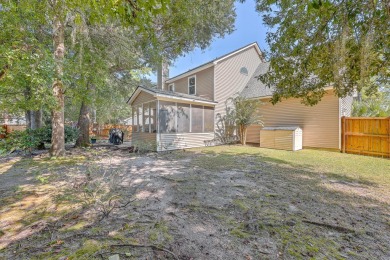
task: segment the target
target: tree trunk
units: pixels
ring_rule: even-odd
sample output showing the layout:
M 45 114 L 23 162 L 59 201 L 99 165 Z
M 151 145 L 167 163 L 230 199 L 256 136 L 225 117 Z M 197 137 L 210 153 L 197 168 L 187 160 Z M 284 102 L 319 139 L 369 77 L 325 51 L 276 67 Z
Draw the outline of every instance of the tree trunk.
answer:
M 240 125 L 239 127 L 239 131 L 240 141 L 242 145 L 246 145 L 246 135 L 247 127 L 243 125 Z
M 50 156 L 61 156 L 65 155 L 65 146 L 64 123 L 64 95 L 62 79 L 63 73 L 63 63 L 65 50 L 64 37 L 64 25 L 62 21 L 60 16 L 61 12 L 60 10 L 54 10 L 58 12 L 55 16 L 53 20 L 53 35 L 54 57 L 56 66 L 55 71 L 55 78 L 52 86 L 53 92 L 56 102 L 56 107 L 52 111 L 52 136 L 51 143 Z
M 26 119 L 26 127 L 29 129 L 34 129 L 41 128 L 43 124 L 42 123 L 42 110 L 35 111 L 29 110 L 28 109 L 25 113 Z
M 25 112 L 26 122 L 26 127 L 27 129 L 31 129 L 31 112 L 30 110 L 26 110 Z
M 35 121 L 34 123 L 36 128 L 41 128 L 43 125 L 43 118 L 42 120 L 43 113 L 42 109 L 38 109 L 40 110 L 34 111 L 32 112 L 36 115 L 34 115 Z
M 30 129 L 35 129 L 37 128 L 36 123 L 36 111 L 29 111 L 30 119 Z
M 30 111 L 31 129 L 37 129 L 42 127 L 43 126 L 42 121 L 42 109 L 35 111 Z M 39 150 L 43 150 L 45 149 L 45 145 L 44 142 L 40 142 L 36 148 Z
M 85 147 L 90 145 L 89 127 L 90 125 L 90 109 L 88 105 L 87 105 L 85 101 L 83 101 L 80 109 L 80 113 L 78 121 L 78 126 L 80 131 L 80 135 L 76 141 L 75 147 Z
M 247 127 L 245 126 L 244 125 L 242 131 L 243 145 L 246 145 L 246 139 Z

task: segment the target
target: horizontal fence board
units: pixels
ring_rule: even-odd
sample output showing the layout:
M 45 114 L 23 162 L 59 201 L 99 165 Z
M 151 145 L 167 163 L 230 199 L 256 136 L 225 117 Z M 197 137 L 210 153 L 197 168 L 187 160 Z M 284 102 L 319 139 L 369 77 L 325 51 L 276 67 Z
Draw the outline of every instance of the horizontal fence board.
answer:
M 90 126 L 90 135 L 98 137 L 100 139 L 109 139 L 109 133 L 110 129 L 114 128 L 118 128 L 124 132 L 124 139 L 126 140 L 130 140 L 131 138 L 132 131 L 132 127 L 131 125 L 113 124 L 94 124 Z

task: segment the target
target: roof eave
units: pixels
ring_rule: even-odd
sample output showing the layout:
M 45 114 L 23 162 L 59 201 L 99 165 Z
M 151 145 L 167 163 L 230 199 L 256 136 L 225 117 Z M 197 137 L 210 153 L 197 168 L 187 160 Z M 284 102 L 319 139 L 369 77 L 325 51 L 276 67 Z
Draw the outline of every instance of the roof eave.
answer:
M 256 47 L 255 48 L 258 54 L 261 58 L 262 60 L 264 59 L 263 54 L 260 49 L 257 43 L 258 42 L 254 42 L 254 43 L 248 45 L 234 52 L 222 57 L 221 58 L 214 61 L 215 65 L 216 64 L 226 59 L 231 57 L 232 56 L 236 55 L 236 54 L 248 49 L 252 47 Z
M 197 73 L 205 69 L 212 67 L 217 63 L 213 62 L 210 62 L 203 65 L 196 69 L 192 70 L 189 71 L 172 78 L 165 81 L 165 83 L 171 83 L 175 81 L 186 77 Z
M 269 95 L 265 96 L 260 96 L 247 98 L 248 100 L 261 99 L 265 99 L 272 98 L 273 95 Z M 325 90 L 332 90 L 333 88 L 333 86 L 328 86 L 323 89 Z
M 137 88 L 127 102 L 127 104 L 133 105 L 132 104 L 133 102 L 137 97 L 141 91 L 144 91 L 148 93 L 153 95 L 155 98 L 156 94 L 156 93 L 153 92 L 146 89 L 141 86 L 138 86 Z
M 170 96 L 162 94 L 157 94 L 156 96 L 158 100 L 163 100 L 172 101 L 170 100 L 178 101 L 176 100 L 184 101 L 188 103 L 201 104 L 205 104 L 213 106 L 215 106 L 218 102 L 209 101 L 194 99 L 186 98 L 182 97 Z
M 147 89 L 143 88 L 142 86 L 138 86 L 134 93 L 133 94 L 129 99 L 127 103 L 131 105 L 138 96 L 142 90 L 143 91 L 146 92 L 152 95 L 159 100 L 169 100 L 178 101 L 176 100 L 184 101 L 188 103 L 200 104 L 204 104 L 214 106 L 218 103 L 216 102 L 203 100 L 195 99 L 188 98 L 175 96 L 165 95 L 160 93 L 156 93 Z

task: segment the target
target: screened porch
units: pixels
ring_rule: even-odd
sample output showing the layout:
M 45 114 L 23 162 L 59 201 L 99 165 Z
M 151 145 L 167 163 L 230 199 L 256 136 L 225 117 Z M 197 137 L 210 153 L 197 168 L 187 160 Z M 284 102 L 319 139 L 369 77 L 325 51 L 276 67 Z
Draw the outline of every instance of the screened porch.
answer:
M 213 139 L 214 135 L 214 106 L 210 105 L 186 103 L 160 100 L 153 100 L 132 106 L 132 127 L 133 131 L 132 136 L 132 141 L 155 141 L 157 146 L 158 151 L 202 146 L 205 140 Z

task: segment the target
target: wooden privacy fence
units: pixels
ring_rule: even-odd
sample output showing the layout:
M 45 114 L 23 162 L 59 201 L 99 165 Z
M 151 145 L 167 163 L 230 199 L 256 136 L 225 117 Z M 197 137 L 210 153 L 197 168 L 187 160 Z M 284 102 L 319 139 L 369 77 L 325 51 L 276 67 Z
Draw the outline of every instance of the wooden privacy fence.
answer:
M 131 137 L 132 127 L 131 125 L 113 124 L 102 124 L 104 125 L 98 124 L 94 124 L 90 126 L 90 135 L 98 137 L 100 139 L 108 139 L 109 137 L 109 133 L 110 129 L 115 128 L 121 129 L 124 133 L 124 138 L 125 140 L 129 140 Z
M 390 117 L 385 118 L 383 117 L 370 118 L 366 117 L 362 118 L 358 117 L 342 117 L 342 125 L 341 142 L 342 152 L 383 157 L 390 158 Z

